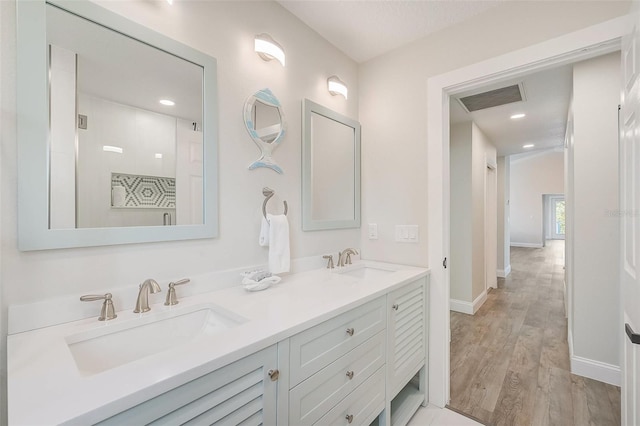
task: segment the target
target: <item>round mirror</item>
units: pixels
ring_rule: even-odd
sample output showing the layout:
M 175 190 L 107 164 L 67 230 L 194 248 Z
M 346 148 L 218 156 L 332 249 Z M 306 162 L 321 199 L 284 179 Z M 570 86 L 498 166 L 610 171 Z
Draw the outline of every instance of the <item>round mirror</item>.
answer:
M 282 168 L 276 164 L 272 157 L 272 153 L 281 142 L 285 132 L 285 123 L 284 114 L 280 103 L 273 93 L 267 88 L 258 91 L 249 97 L 245 103 L 244 108 L 244 121 L 249 134 L 261 152 L 261 157 L 249 165 L 250 170 L 260 167 L 265 167 L 270 168 L 279 173 L 283 173 Z

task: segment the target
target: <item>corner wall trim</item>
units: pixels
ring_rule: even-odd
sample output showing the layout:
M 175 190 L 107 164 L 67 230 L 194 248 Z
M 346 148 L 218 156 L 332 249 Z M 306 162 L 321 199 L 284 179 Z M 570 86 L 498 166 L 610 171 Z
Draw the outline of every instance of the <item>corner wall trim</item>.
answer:
M 472 302 L 463 301 L 455 299 L 450 299 L 450 310 L 471 315 L 475 314 L 478 310 L 484 303 L 487 299 L 487 294 L 486 290 L 482 290 L 484 291 Z
M 540 243 L 530 243 L 516 242 L 512 242 L 511 241 L 510 246 L 515 247 L 534 248 L 541 248 L 544 246 Z
M 511 270 L 511 266 L 510 265 L 506 265 L 508 266 L 504 269 L 499 269 L 496 271 L 498 277 L 505 278 L 510 274 Z
M 571 373 L 596 380 L 616 386 L 621 386 L 621 371 L 620 367 L 606 363 L 578 356 L 573 353 L 573 337 L 570 329 L 568 332 L 568 342 L 570 357 Z

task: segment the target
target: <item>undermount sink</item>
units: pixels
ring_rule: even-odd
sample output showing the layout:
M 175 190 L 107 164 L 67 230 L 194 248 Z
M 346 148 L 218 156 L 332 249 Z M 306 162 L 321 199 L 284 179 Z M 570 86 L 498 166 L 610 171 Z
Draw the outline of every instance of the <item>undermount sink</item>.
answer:
M 211 336 L 234 327 L 246 321 L 244 318 L 225 312 L 220 308 L 210 305 L 201 305 L 182 309 L 149 314 L 139 318 L 135 318 L 121 324 L 108 324 L 104 327 L 67 336 L 66 342 L 72 354 L 78 369 L 82 375 L 93 375 L 185 344 L 201 336 Z
M 368 266 L 362 266 L 348 269 L 343 271 L 337 271 L 341 274 L 356 278 L 365 280 L 377 278 L 381 276 L 387 275 L 395 272 L 394 270 L 379 268 Z

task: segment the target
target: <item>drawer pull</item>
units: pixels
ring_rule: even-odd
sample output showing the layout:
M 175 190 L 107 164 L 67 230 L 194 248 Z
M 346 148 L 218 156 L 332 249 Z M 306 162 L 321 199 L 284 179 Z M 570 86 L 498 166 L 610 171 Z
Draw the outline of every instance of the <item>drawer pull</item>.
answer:
M 347 370 L 346 375 L 350 380 L 352 379 L 354 375 L 354 371 L 348 371 Z
M 268 374 L 272 382 L 273 381 L 277 381 L 279 377 L 279 370 L 275 369 L 275 370 L 272 369 L 268 371 Z
M 349 336 L 353 336 L 354 332 L 354 328 L 348 328 L 347 327 L 346 332 Z
M 399 305 L 398 304 L 394 304 L 393 303 L 392 308 L 397 311 L 399 309 Z
M 353 420 L 354 416 L 350 414 L 347 414 L 345 417 L 345 418 L 349 424 L 351 424 Z

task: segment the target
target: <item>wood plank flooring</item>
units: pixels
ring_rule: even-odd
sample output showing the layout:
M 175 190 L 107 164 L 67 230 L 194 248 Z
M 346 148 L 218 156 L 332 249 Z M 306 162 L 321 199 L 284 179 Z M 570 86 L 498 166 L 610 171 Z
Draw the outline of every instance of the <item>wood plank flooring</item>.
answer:
M 486 302 L 474 316 L 451 312 L 451 408 L 471 416 L 488 425 L 577 425 L 595 425 L 599 426 L 620 425 L 620 388 L 569 373 L 570 367 L 563 293 L 563 261 L 564 241 L 552 241 L 544 248 L 511 248 L 512 272 L 506 279 L 498 279 L 498 289 L 490 292 Z

